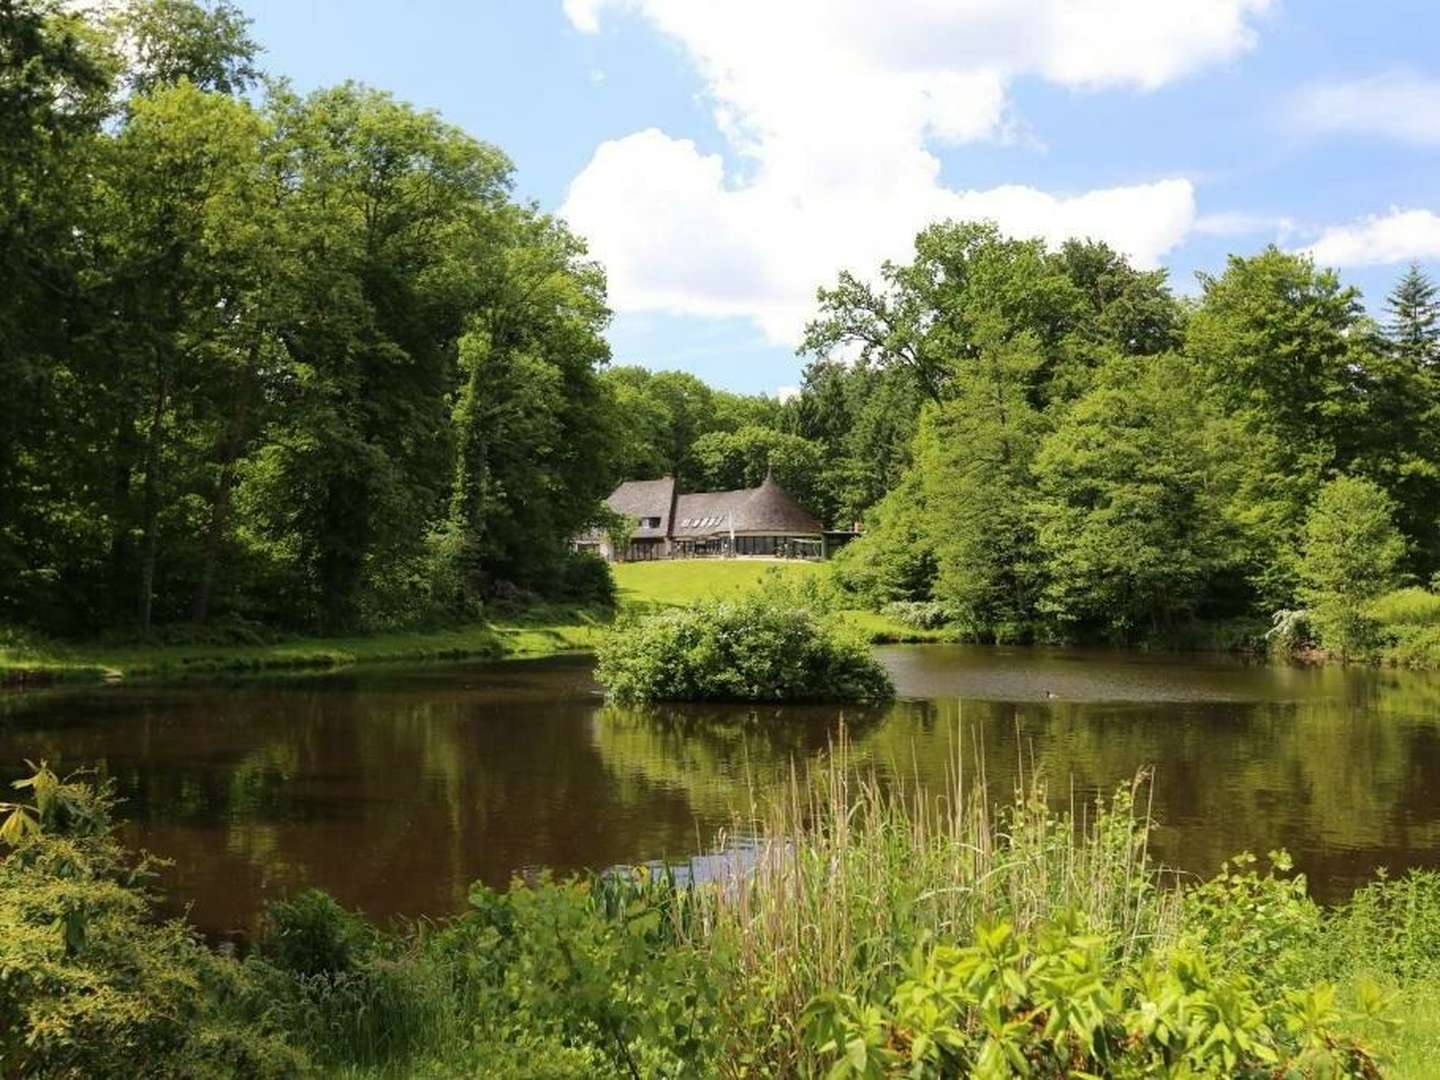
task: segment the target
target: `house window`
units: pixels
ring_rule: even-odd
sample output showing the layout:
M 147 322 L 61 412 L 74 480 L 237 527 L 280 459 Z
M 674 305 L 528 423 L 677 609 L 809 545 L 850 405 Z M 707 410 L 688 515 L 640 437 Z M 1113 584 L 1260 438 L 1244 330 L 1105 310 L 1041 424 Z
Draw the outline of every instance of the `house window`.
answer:
M 641 520 L 642 526 L 648 528 L 658 528 L 662 520 L 658 517 L 646 517 Z

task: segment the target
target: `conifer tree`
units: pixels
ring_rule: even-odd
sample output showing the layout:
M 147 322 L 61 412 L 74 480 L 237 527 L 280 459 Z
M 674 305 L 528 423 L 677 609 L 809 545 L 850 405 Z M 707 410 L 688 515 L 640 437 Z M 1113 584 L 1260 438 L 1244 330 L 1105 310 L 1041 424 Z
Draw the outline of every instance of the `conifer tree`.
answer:
M 1387 336 L 1399 356 L 1418 368 L 1440 369 L 1440 290 L 1416 262 L 1412 264 L 1387 298 L 1386 308 L 1389 318 L 1386 328 Z

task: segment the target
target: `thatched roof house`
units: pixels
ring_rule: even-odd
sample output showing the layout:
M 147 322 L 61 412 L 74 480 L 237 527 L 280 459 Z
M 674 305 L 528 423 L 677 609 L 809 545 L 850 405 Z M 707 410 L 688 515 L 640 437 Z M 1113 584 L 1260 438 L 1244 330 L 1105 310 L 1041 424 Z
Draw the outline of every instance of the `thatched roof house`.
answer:
M 783 555 L 822 557 L 824 553 L 824 530 L 821 522 L 783 490 L 770 474 L 758 487 L 729 491 L 679 494 L 673 477 L 622 483 L 606 500 L 611 509 L 637 520 L 626 556 L 626 561 L 708 554 L 768 556 Z M 615 558 L 606 539 L 593 532 L 576 540 L 578 545 Z

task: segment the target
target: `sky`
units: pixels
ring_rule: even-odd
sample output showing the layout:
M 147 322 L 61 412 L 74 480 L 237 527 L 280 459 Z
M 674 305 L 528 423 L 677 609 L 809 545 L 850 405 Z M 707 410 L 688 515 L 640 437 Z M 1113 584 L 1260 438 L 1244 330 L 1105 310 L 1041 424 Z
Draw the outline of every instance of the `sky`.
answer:
M 795 354 L 818 289 L 844 268 L 872 278 L 884 260 L 906 261 L 917 230 L 938 219 L 991 218 L 1015 236 L 1101 238 L 1144 267 L 1165 267 L 1177 292 L 1195 294 L 1197 272 L 1222 272 L 1227 254 L 1252 254 L 1270 243 L 1310 254 L 1362 289 L 1373 312 L 1411 260 L 1440 275 L 1440 4 L 1431 0 L 703 0 L 240 0 L 266 53 L 265 67 L 305 90 L 353 79 L 387 90 L 502 148 L 514 162 L 516 194 L 566 218 L 609 272 L 614 362 L 688 370 L 725 389 L 785 395 L 798 383 L 805 358 Z

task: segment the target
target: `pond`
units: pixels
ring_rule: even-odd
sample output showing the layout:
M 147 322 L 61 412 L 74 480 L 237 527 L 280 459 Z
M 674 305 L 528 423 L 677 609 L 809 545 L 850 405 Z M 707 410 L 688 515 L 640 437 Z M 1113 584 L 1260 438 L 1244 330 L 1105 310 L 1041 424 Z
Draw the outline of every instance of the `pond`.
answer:
M 896 646 L 880 649 L 903 698 L 885 709 L 688 707 L 646 711 L 606 707 L 582 658 L 200 684 L 67 689 L 0 696 L 0 774 L 20 776 L 25 759 L 47 758 L 61 770 L 95 764 L 114 778 L 123 799 L 125 841 L 175 860 L 164 880 L 172 901 L 212 934 L 248 931 L 263 901 L 313 883 L 375 917 L 448 913 L 462 908 L 471 880 L 496 884 L 543 866 L 563 871 L 651 860 L 683 860 L 708 849 L 751 790 L 824 753 L 845 726 L 854 756 L 884 773 L 939 786 L 960 750 L 973 774 L 981 761 L 992 794 L 1007 797 L 1019 768 L 1041 770 L 1057 803 L 1086 800 L 1152 768 L 1157 853 L 1167 864 L 1205 875 L 1241 849 L 1288 848 L 1320 897 L 1338 899 L 1381 868 L 1440 865 L 1440 678 L 1404 672 L 1248 664 L 1231 658 L 951 646 Z

